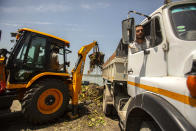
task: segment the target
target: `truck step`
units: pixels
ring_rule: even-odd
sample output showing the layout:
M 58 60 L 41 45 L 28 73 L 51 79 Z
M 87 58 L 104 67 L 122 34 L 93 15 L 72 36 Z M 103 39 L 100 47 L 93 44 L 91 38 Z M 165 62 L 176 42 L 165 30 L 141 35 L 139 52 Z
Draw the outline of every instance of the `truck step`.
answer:
M 122 110 L 125 105 L 129 99 L 128 96 L 127 98 L 123 98 L 119 100 L 119 110 Z
M 116 96 L 115 99 L 115 105 L 116 109 L 121 110 L 122 110 L 125 105 L 129 99 L 129 97 L 124 95 L 118 95 L 120 96 Z
M 125 122 L 126 120 L 127 109 L 129 104 L 132 99 L 131 97 L 126 97 L 128 98 L 122 98 L 119 100 L 119 104 L 118 109 L 117 107 L 119 117 L 121 122 L 123 122 L 121 124 Z M 122 125 L 121 125 L 122 127 L 124 126 Z

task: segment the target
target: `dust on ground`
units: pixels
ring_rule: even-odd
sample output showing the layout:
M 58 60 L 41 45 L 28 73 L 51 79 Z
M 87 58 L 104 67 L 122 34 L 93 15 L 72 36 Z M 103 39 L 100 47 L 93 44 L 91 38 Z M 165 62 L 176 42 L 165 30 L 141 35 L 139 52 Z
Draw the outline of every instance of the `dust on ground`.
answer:
M 18 101 L 14 101 L 12 106 L 11 109 L 12 113 L 4 118 L 0 120 L 0 126 L 1 124 L 0 130 L 11 131 L 30 131 L 34 130 L 39 131 L 78 131 L 82 130 L 89 131 L 120 131 L 119 123 L 118 118 L 117 116 L 107 117 L 106 118 L 102 110 L 102 101 L 103 87 L 99 87 L 98 85 L 92 84 L 88 86 L 83 86 L 81 92 L 79 99 L 79 117 L 73 120 L 68 117 L 66 112 L 62 117 L 61 117 L 57 119 L 52 122 L 42 125 L 33 125 L 27 122 L 22 116 L 20 103 Z

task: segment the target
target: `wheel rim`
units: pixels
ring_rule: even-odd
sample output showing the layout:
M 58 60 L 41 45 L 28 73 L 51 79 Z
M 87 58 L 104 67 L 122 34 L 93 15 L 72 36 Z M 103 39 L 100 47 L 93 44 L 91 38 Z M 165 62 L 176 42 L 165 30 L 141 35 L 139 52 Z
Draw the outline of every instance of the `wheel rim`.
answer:
M 44 90 L 46 91 L 42 92 L 38 99 L 37 106 L 39 111 L 44 114 L 51 114 L 57 111 L 61 106 L 63 102 L 63 96 L 62 92 L 57 89 L 47 89 L 49 90 Z

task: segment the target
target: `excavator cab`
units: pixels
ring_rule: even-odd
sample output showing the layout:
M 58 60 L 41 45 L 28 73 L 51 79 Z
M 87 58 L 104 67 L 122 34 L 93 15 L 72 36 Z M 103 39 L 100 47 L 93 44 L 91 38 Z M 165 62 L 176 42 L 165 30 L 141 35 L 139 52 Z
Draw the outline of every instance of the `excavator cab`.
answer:
M 54 119 L 60 116 L 66 109 L 70 99 L 69 88 L 71 88 L 72 80 L 71 82 L 71 77 L 67 70 L 67 66 L 69 66 L 69 63 L 67 59 L 67 54 L 71 52 L 68 48 L 69 48 L 69 41 L 65 40 L 49 34 L 26 28 L 24 28 L 19 30 L 16 36 L 16 43 L 10 52 L 5 49 L 0 49 L 0 109 L 8 109 L 11 105 L 13 100 L 19 100 L 21 104 L 22 108 L 22 112 L 29 122 L 36 124 L 38 123 L 40 124 Z
M 15 46 L 12 51 L 8 60 L 7 66 L 7 70 L 9 70 L 9 76 L 10 76 L 8 80 L 10 84 L 26 84 L 35 76 L 43 72 L 67 72 L 66 67 L 68 62 L 67 61 L 66 56 L 68 52 L 71 52 L 66 48 L 69 47 L 69 42 L 48 34 L 33 30 L 24 28 L 24 29 L 19 30 L 19 34 L 17 36 L 18 38 Z M 53 62 L 52 56 L 55 48 L 59 52 L 55 52 L 56 54 L 56 63 Z M 61 69 L 55 69 L 53 68 L 54 64 L 61 65 Z

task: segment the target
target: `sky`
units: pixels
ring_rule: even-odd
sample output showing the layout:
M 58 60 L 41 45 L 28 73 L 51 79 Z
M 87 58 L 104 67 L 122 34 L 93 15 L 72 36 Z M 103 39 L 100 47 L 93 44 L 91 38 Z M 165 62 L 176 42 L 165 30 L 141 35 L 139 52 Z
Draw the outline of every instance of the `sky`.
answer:
M 149 15 L 163 4 L 164 0 L 0 0 L 0 30 L 2 30 L 2 35 L 0 43 L 0 48 L 6 48 L 9 50 L 14 44 L 9 41 L 12 39 L 9 32 L 16 32 L 20 28 L 29 28 L 54 35 L 63 39 L 67 40 L 71 43 L 69 49 L 73 52 L 67 56 L 71 64 L 69 69 L 71 70 L 74 66 L 77 59 L 77 53 L 80 48 L 84 45 L 88 44 L 94 41 L 94 40 L 98 41 L 99 47 L 101 52 L 105 53 L 105 59 L 106 61 L 109 57 L 115 50 L 122 35 L 121 28 L 121 24 L 122 20 L 127 18 L 128 11 L 133 10 Z M 87 72 L 89 65 L 89 60 L 87 57 L 85 68 L 85 72 Z M 140 23 L 143 18 L 135 16 L 136 20 L 136 23 Z

